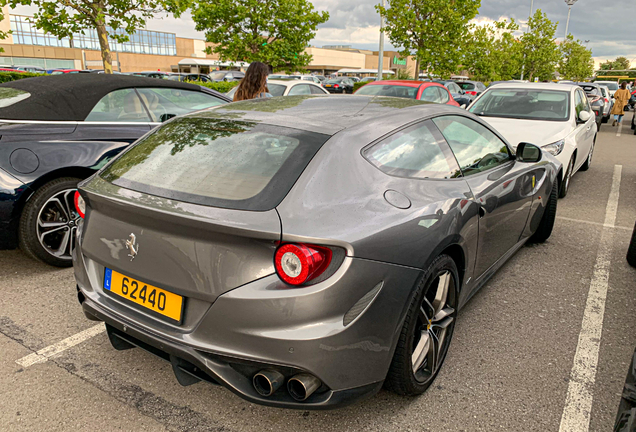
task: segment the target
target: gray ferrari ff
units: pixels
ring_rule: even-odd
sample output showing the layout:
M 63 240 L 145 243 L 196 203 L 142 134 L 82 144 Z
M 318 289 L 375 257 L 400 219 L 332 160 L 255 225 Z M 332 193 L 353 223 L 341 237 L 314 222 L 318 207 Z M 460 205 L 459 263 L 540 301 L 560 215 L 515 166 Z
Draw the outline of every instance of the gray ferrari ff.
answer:
M 343 406 L 386 387 L 402 395 L 419 395 L 430 386 L 445 359 L 459 308 L 527 241 L 543 242 L 550 236 L 556 214 L 558 161 L 534 145 L 521 143 L 515 156 L 504 138 L 478 117 L 458 108 L 398 98 L 355 96 L 294 96 L 241 102 L 177 117 L 151 132 L 79 186 L 74 202 L 82 218 L 73 259 L 79 299 L 88 319 L 105 321 L 108 335 L 115 349 L 140 347 L 170 362 L 179 382 L 186 385 L 202 380 L 220 384 L 249 401 L 278 407 L 320 409 Z

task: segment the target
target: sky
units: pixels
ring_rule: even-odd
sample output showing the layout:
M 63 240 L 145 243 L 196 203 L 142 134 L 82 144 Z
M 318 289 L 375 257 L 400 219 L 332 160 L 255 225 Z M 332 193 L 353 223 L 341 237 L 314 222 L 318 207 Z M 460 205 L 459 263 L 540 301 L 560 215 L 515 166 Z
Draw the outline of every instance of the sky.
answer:
M 625 56 L 632 62 L 632 66 L 636 67 L 636 47 L 631 17 L 635 13 L 636 5 L 633 0 L 602 1 L 598 0 L 578 0 L 572 8 L 569 31 L 577 39 L 584 41 L 589 40 L 587 47 L 591 48 L 596 65 L 608 59 Z M 329 11 L 330 17 L 327 22 L 319 26 L 316 36 L 311 42 L 311 46 L 336 45 L 350 45 L 355 48 L 378 50 L 380 18 L 373 6 L 381 0 L 312 0 L 316 9 Z M 530 10 L 530 0 L 482 0 L 477 20 L 482 21 L 497 20 L 503 17 L 512 18 L 525 24 Z M 188 13 L 178 19 L 167 17 L 148 21 L 147 28 L 151 30 L 174 32 L 177 36 L 204 39 L 204 34 L 194 30 L 194 24 Z M 539 9 L 546 13 L 549 19 L 559 22 L 556 34 L 558 38 L 564 38 L 568 7 L 564 0 L 534 0 L 534 10 Z M 33 8 L 21 7 L 14 13 L 32 14 Z M 385 49 L 389 50 L 393 49 L 388 38 L 385 38 Z

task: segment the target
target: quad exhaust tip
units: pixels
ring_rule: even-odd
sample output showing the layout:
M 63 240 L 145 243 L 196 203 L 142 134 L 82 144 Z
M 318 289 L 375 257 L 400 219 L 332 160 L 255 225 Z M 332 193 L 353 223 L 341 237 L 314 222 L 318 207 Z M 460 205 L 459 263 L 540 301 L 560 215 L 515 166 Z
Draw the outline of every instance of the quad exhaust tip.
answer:
M 271 370 L 263 370 L 256 374 L 253 378 L 253 385 L 255 389 L 261 396 L 268 397 L 270 396 L 278 390 L 284 382 L 285 379 L 283 375 L 279 372 Z
M 287 385 L 289 393 L 296 401 L 303 401 L 310 397 L 322 384 L 319 379 L 311 375 L 302 373 L 294 376 L 288 381 Z

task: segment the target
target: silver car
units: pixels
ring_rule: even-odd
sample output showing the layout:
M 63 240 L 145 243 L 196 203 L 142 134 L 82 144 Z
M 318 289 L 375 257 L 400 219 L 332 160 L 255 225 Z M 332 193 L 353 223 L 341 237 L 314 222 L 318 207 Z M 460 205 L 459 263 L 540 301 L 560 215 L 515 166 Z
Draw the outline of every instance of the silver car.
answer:
M 606 123 L 609 121 L 614 103 L 613 93 L 609 89 L 606 85 L 599 85 L 600 89 L 601 89 L 604 100 L 603 112 L 602 123 Z
M 324 409 L 342 406 L 376 392 L 383 386 L 403 395 L 419 395 L 431 385 L 445 359 L 459 309 L 527 241 L 544 242 L 550 235 L 556 214 L 558 161 L 533 144 L 519 144 L 515 156 L 506 140 L 478 117 L 459 108 L 395 98 L 356 96 L 294 96 L 241 102 L 172 119 L 137 142 L 81 186 L 74 202 L 83 219 L 77 232 L 74 264 L 79 300 L 88 319 L 105 321 L 110 342 L 117 350 L 140 347 L 170 362 L 178 381 L 185 386 L 203 380 L 220 384 L 247 400 L 265 405 L 303 409 Z

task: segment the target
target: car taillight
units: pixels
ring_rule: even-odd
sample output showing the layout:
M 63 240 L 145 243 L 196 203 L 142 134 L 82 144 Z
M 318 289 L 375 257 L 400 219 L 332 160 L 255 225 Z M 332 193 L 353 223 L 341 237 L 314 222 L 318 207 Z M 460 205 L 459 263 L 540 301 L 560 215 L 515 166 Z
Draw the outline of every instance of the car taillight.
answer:
M 296 244 L 287 243 L 280 246 L 276 251 L 274 259 L 276 271 L 281 280 L 290 285 L 298 286 L 306 283 L 318 277 L 328 268 L 332 258 L 332 251 L 328 248 L 314 245 Z
M 339 86 L 340 85 L 336 84 L 335 83 L 334 88 L 339 88 Z
M 599 114 L 599 111 L 594 111 L 596 116 L 600 115 Z
M 76 191 L 74 197 L 74 203 L 76 211 L 78 212 L 81 218 L 85 218 L 85 208 L 86 208 L 84 199 L 83 199 L 79 193 L 79 191 Z
M 465 93 L 472 96 L 476 96 L 477 94 L 477 92 L 475 91 L 466 91 Z
M 608 98 L 604 98 L 605 102 L 605 103 L 609 103 L 609 102 Z

